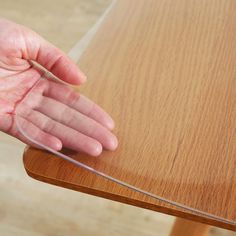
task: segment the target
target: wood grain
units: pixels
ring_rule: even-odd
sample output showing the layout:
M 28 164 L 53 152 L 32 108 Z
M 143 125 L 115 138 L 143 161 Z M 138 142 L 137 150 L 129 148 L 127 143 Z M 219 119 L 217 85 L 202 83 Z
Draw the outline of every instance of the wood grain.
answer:
M 191 221 L 186 220 L 179 218 L 177 218 L 170 234 L 170 236 L 209 236 L 209 234 L 210 226 L 204 224 L 198 223 Z
M 91 158 L 83 154 L 72 155 L 81 161 L 95 168 L 143 189 L 172 200 L 231 221 L 236 221 L 236 176 L 235 172 L 236 142 L 236 33 L 236 2 L 232 0 L 223 1 L 202 0 L 198 1 L 192 0 L 147 0 L 119 0 L 101 27 L 83 56 L 79 64 L 89 77 L 89 81 L 80 91 L 105 108 L 114 118 L 116 122 L 115 132 L 121 144 L 116 152 L 104 152 L 100 158 Z M 43 151 L 28 149 L 24 156 L 25 167 L 29 175 L 42 181 L 147 208 L 235 230 L 235 225 L 225 223 L 181 210 L 132 191 L 73 166 Z

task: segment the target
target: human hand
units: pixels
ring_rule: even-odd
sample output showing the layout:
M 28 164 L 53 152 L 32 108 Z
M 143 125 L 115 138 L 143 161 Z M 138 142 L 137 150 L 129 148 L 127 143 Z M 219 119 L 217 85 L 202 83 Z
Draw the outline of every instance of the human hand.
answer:
M 87 98 L 73 91 L 70 87 L 54 81 L 41 79 L 43 72 L 34 66 L 31 61 L 35 61 L 60 79 L 68 83 L 75 85 L 80 85 L 86 81 L 86 77 L 68 57 L 61 51 L 38 35 L 25 27 L 0 18 L 0 130 L 13 136 L 28 144 L 33 145 L 30 141 L 25 138 L 17 128 L 16 119 L 16 109 L 18 118 L 22 129 L 26 131 L 29 136 L 38 142 L 55 150 L 59 151 L 63 146 L 77 151 L 81 151 L 93 156 L 97 156 L 101 153 L 103 148 L 110 150 L 116 149 L 118 143 L 116 137 L 110 132 L 114 127 L 114 123 L 110 116 L 99 107 Z

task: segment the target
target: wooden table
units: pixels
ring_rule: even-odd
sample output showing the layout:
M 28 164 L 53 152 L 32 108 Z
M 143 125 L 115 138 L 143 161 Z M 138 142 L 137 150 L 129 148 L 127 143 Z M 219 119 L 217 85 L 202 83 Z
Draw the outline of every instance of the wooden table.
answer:
M 119 0 L 113 7 L 80 60 L 79 65 L 88 76 L 89 82 L 79 90 L 105 108 L 113 117 L 116 122 L 115 132 L 120 142 L 118 150 L 114 152 L 104 152 L 100 158 L 91 158 L 80 153 L 72 156 L 95 168 L 141 188 L 190 207 L 202 210 L 233 222 L 236 221 L 236 55 L 236 2 L 232 0 L 128 0 Z M 41 181 L 125 203 L 232 230 L 236 230 L 236 224 L 222 221 L 176 207 L 131 190 L 75 166 L 44 151 L 28 148 L 24 155 L 25 169 L 30 176 Z

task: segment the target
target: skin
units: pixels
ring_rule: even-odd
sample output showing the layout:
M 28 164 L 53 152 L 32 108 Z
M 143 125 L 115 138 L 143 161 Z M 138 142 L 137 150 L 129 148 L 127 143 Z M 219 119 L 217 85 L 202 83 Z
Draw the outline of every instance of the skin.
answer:
M 25 133 L 33 139 L 57 151 L 61 150 L 63 146 L 78 151 L 86 153 L 93 156 L 97 156 L 101 154 L 103 148 L 110 150 L 115 150 L 118 144 L 116 137 L 111 131 L 114 127 L 114 123 L 111 117 L 97 105 L 84 96 L 75 92 L 68 86 L 51 79 L 40 79 L 44 71 L 34 66 L 31 61 L 36 62 L 61 80 L 73 85 L 80 85 L 86 81 L 86 77 L 79 69 L 64 53 L 31 30 L 4 19 L 0 19 L 0 130 L 30 145 L 34 145 L 23 136 L 17 127 L 16 119 Z

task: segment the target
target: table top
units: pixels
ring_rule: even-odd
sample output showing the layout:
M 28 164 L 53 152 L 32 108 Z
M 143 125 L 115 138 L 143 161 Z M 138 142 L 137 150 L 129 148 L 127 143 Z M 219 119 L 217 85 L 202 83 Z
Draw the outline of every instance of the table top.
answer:
M 236 65 L 236 1 L 202 0 L 198 1 L 190 0 L 151 0 L 147 1 L 143 0 L 119 0 L 113 7 L 79 61 L 79 66 L 88 75 L 89 81 L 79 90 L 106 109 L 113 117 L 116 122 L 115 132 L 119 140 L 119 149 L 114 152 L 105 151 L 99 158 L 94 158 L 65 151 L 74 158 L 96 169 L 136 187 L 167 199 L 221 218 L 225 221 L 187 210 L 162 202 L 103 178 L 56 157 L 52 154 L 31 148 L 27 148 L 24 154 L 24 163 L 27 173 L 34 178 L 49 183 L 145 208 L 234 230 L 236 218 L 236 160 Z

